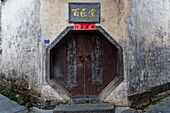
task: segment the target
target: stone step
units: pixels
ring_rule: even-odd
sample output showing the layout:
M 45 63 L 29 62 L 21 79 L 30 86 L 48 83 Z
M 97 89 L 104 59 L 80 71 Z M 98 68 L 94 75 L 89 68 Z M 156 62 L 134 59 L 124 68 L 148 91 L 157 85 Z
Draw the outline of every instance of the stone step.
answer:
M 53 113 L 114 113 L 115 109 L 114 111 L 114 104 L 110 103 L 100 103 L 96 104 L 76 104 L 70 105 L 56 106 Z
M 82 98 L 78 97 L 73 97 L 72 100 L 69 101 L 69 104 L 90 104 L 103 103 L 103 101 L 97 97 L 92 96 L 94 97 L 88 97 L 90 96 L 86 97 L 88 96 L 84 97 L 80 97 Z

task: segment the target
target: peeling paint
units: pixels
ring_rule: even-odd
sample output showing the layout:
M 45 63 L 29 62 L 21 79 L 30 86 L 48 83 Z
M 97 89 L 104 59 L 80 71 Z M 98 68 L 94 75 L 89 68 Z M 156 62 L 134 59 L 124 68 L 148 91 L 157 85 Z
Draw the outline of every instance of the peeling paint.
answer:
M 97 36 L 93 36 L 92 39 L 92 43 L 93 47 L 91 55 L 92 55 L 92 82 L 93 84 L 98 83 L 100 84 L 103 83 L 103 78 L 102 80 L 103 74 L 103 68 L 101 63 L 102 61 L 101 62 L 102 58 L 101 60 L 102 56 L 102 42 L 101 38 Z
M 67 38 L 67 71 L 68 69 L 67 75 L 68 79 L 67 77 L 67 87 L 71 89 L 72 88 L 77 86 L 76 80 L 77 72 L 77 57 L 76 42 L 76 38 L 74 36 L 70 36 L 72 37 Z

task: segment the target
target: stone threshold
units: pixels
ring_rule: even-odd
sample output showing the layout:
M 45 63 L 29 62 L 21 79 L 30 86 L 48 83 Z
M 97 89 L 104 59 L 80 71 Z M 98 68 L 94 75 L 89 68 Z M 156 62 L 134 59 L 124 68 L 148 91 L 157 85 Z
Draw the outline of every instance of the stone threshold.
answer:
M 99 103 L 97 104 L 76 104 L 70 105 L 56 106 L 53 113 L 114 113 L 115 109 L 114 104 L 112 103 Z

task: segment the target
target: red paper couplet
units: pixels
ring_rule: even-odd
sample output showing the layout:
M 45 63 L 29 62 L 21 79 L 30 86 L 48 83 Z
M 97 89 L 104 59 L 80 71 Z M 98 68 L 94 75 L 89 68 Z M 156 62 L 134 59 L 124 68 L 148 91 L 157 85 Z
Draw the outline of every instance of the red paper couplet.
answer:
M 96 30 L 96 26 L 95 23 L 74 23 L 74 30 Z

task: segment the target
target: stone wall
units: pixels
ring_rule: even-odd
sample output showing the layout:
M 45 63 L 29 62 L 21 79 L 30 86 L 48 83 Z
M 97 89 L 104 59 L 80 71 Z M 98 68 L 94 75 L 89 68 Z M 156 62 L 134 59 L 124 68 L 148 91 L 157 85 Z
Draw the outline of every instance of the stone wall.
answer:
M 132 0 L 129 6 L 129 16 L 128 20 L 129 34 L 129 61 L 128 66 L 129 64 L 129 91 L 130 95 L 141 94 L 144 92 L 150 92 L 145 95 L 147 97 L 145 105 L 146 104 L 148 104 L 153 97 L 150 96 L 155 93 L 155 95 L 162 92 L 158 86 L 161 86 L 167 83 L 170 83 L 170 48 L 169 25 L 170 18 L 169 13 L 170 4 L 169 0 Z M 157 92 L 152 92 L 152 87 L 157 87 Z M 167 89 L 163 91 L 167 91 L 169 88 L 164 88 Z M 133 101 L 132 102 L 132 104 L 136 104 Z

